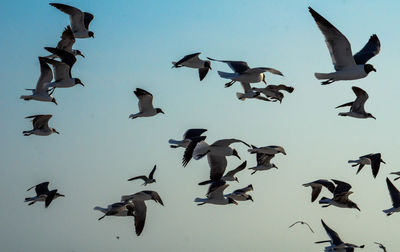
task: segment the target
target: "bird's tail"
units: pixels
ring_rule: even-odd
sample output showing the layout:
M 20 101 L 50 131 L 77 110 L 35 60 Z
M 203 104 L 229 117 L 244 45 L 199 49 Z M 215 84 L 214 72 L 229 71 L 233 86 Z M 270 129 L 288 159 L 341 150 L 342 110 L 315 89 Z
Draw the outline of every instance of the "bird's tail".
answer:
M 348 163 L 358 163 L 360 161 L 358 160 L 349 160 Z
M 108 209 L 97 206 L 96 207 L 95 206 L 93 210 L 96 210 L 101 212 L 106 213 Z
M 198 198 L 195 198 L 194 202 L 201 203 L 205 202 L 204 201 L 204 199 L 200 198 L 196 197 Z
M 392 209 L 387 209 L 382 211 L 388 216 L 390 216 L 392 213 Z
M 177 140 L 171 139 L 167 142 L 170 144 L 173 144 L 178 145 L 182 142 Z M 177 147 L 176 145 L 175 148 Z M 173 146 L 172 148 L 174 148 Z
M 244 93 L 237 92 L 236 95 L 238 99 L 244 101 L 246 98 Z
M 230 73 L 219 71 L 218 72 L 218 73 L 221 78 L 230 79 L 231 79 L 237 76 L 237 74 L 235 73 Z
M 331 203 L 331 199 L 325 198 L 327 197 L 322 197 L 319 202 L 319 204 L 330 204 Z
M 130 117 L 128 118 L 134 119 L 138 117 L 137 114 L 132 114 L 128 116 Z
M 320 80 L 323 79 L 330 79 L 332 77 L 330 73 L 316 73 L 314 74 L 316 78 Z

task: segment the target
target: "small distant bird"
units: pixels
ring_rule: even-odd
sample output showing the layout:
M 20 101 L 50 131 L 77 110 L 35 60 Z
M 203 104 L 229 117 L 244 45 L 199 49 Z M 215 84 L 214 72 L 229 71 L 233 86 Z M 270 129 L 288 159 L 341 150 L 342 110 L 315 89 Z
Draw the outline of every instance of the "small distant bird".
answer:
M 399 191 L 392 183 L 387 177 L 386 180 L 387 185 L 390 195 L 392 202 L 392 208 L 385 210 L 382 211 L 388 215 L 386 216 L 389 216 L 394 213 L 396 212 L 400 212 L 400 193 Z
M 97 206 L 93 209 L 101 212 L 105 214 L 101 217 L 97 219 L 100 220 L 107 216 L 118 216 L 122 217 L 129 216 L 134 216 L 134 207 L 131 203 L 127 202 L 118 202 L 107 206 L 107 208 L 104 208 Z
M 225 197 L 223 193 L 225 189 L 229 186 L 225 181 L 218 181 L 220 182 L 212 183 L 210 186 L 207 194 L 207 198 L 195 198 L 194 202 L 200 203 L 196 205 L 203 205 L 207 203 L 209 204 L 224 205 L 233 204 L 237 205 L 238 204 L 235 200 L 230 197 Z
M 236 190 L 229 194 L 225 194 L 224 197 L 231 198 L 236 201 L 244 201 L 251 200 L 252 202 L 254 201 L 251 195 L 247 194 L 248 192 L 253 191 L 253 187 L 251 184 L 246 187 Z
M 359 157 L 359 159 L 357 160 L 349 160 L 348 163 L 356 163 L 352 165 L 353 167 L 358 166 L 359 166 L 357 171 L 356 174 L 358 174 L 365 165 L 371 165 L 372 173 L 374 178 L 376 178 L 380 168 L 380 163 L 382 163 L 387 164 L 381 158 L 381 153 L 373 153 Z
M 45 201 L 45 207 L 47 208 L 53 200 L 59 197 L 64 197 L 66 196 L 57 192 L 57 189 L 51 191 L 50 192 L 48 188 L 49 182 L 43 182 L 43 183 L 30 187 L 27 191 L 31 190 L 31 189 L 35 188 L 36 196 L 34 197 L 29 197 L 25 198 L 25 202 L 31 202 L 27 205 L 31 205 L 38 201 Z
M 115 236 L 117 237 L 115 238 L 119 240 L 121 238 L 119 236 Z
M 202 60 L 199 58 L 200 52 L 199 53 L 195 53 L 187 55 L 181 59 L 177 62 L 172 62 L 173 66 L 172 68 L 186 67 L 198 69 L 200 81 L 204 79 L 207 74 L 209 70 L 212 70 L 211 66 L 211 62 L 208 60 Z
M 53 77 L 53 73 L 51 69 L 45 61 L 46 58 L 42 57 L 38 57 L 40 65 L 40 68 L 41 74 L 37 82 L 36 87 L 35 89 L 26 89 L 26 90 L 32 91 L 32 95 L 23 95 L 19 98 L 21 99 L 28 100 L 34 100 L 48 102 L 52 102 L 56 104 L 57 105 L 56 99 L 52 96 L 54 89 L 51 92 L 48 88 L 48 84 L 52 81 Z
M 240 82 L 249 83 L 257 83 L 261 81 L 266 84 L 265 76 L 264 72 L 270 72 L 270 73 L 283 76 L 281 72 L 273 68 L 262 67 L 250 68 L 247 63 L 248 62 L 241 61 L 219 60 L 207 57 L 209 60 L 216 61 L 228 64 L 228 65 L 235 73 L 229 73 L 217 71 L 221 78 L 230 79 L 231 81 L 225 84 L 225 87 L 229 87 L 235 83 L 236 81 Z
M 268 170 L 274 168 L 278 169 L 278 167 L 274 164 L 270 162 L 271 160 L 275 155 L 276 154 L 281 153 L 285 155 L 286 155 L 286 153 L 283 147 L 277 146 L 269 146 L 261 147 L 259 148 L 253 145 L 251 145 L 252 149 L 247 150 L 252 154 L 256 153 L 257 166 L 249 168 L 247 168 L 254 171 L 250 174 L 252 175 L 256 173 L 258 171 Z
M 152 103 L 153 101 L 153 95 L 147 91 L 139 88 L 135 88 L 137 89 L 133 92 L 137 97 L 139 100 L 138 107 L 139 105 L 139 113 L 133 114 L 130 115 L 129 118 L 134 119 L 140 117 L 150 117 L 160 113 L 164 114 L 164 112 L 159 108 L 154 108 Z
M 354 251 L 354 247 L 355 248 L 363 248 L 366 246 L 364 245 L 360 245 L 360 246 L 353 244 L 348 243 L 344 243 L 336 232 L 326 225 L 324 221 L 321 218 L 321 222 L 324 228 L 330 239 L 330 240 L 319 241 L 314 243 L 320 244 L 318 243 L 329 243 L 332 245 L 330 246 L 325 248 L 325 251 L 338 251 L 349 252 Z M 353 250 L 349 250 L 349 249 L 353 249 Z
M 94 38 L 94 33 L 91 31 L 89 31 L 89 26 L 94 17 L 91 13 L 85 12 L 83 12 L 79 9 L 68 5 L 56 3 L 50 3 L 50 5 L 69 15 L 70 19 L 70 26 L 71 24 L 73 34 L 75 38 L 87 38 L 91 37 Z
M 370 118 L 377 119 L 370 113 L 365 112 L 364 105 L 368 98 L 368 94 L 365 91 L 358 87 L 353 86 L 352 89 L 355 94 L 357 97 L 355 101 L 353 102 L 346 103 L 336 107 L 337 108 L 339 108 L 349 106 L 351 107 L 349 112 L 342 112 L 337 115 L 341 116 L 348 116 L 356 118 L 360 118 L 364 119 L 366 118 Z
M 45 62 L 51 64 L 53 67 L 54 73 L 54 77 L 55 81 L 48 84 L 48 88 L 67 88 L 72 87 L 78 84 L 84 86 L 84 85 L 79 78 L 73 78 L 71 74 L 71 70 L 76 60 L 75 56 L 71 53 L 64 50 L 49 47 L 45 47 L 45 49 L 52 53 L 57 55 L 61 58 L 61 62 L 59 61 L 48 58 L 43 59 Z
M 319 204 L 325 204 L 321 207 L 328 207 L 331 205 L 342 208 L 354 208 L 360 211 L 361 211 L 357 205 L 357 204 L 352 201 L 347 197 L 354 192 L 350 191 L 351 185 L 345 182 L 337 180 L 332 179 L 332 180 L 336 185 L 335 189 L 333 193 L 333 198 L 331 199 L 325 198 L 327 197 L 322 197 L 320 201 L 319 200 Z
M 240 165 L 236 168 L 228 172 L 224 175 L 223 175 L 226 169 L 227 163 L 226 157 L 224 156 L 218 156 L 207 154 L 207 157 L 210 168 L 210 180 L 208 180 L 198 183 L 198 185 L 204 185 L 220 181 L 220 180 L 225 181 L 235 181 L 239 182 L 238 178 L 234 175 L 245 168 L 247 164 L 247 161 L 245 161 Z
M 196 138 L 200 137 L 203 133 L 207 131 L 207 129 L 193 128 L 195 129 L 189 129 L 185 132 L 183 136 L 183 140 L 178 140 L 170 139 L 169 141 L 171 149 L 172 148 L 176 148 L 180 147 L 187 148 L 189 144 L 192 140 L 194 138 Z
M 325 179 L 321 179 L 308 183 L 302 185 L 306 187 L 311 186 L 312 190 L 311 198 L 311 202 L 314 202 L 318 197 L 321 191 L 323 186 L 328 189 L 331 193 L 334 193 L 335 187 L 335 185 L 331 182 Z
M 60 38 L 62 39 L 58 42 L 58 43 L 56 48 L 59 49 L 64 50 L 74 55 L 75 56 L 79 55 L 83 57 L 85 57 L 81 52 L 80 50 L 76 50 L 72 49 L 73 44 L 75 43 L 75 39 L 74 35 L 70 26 L 68 25 L 64 30 Z M 55 54 L 51 54 L 51 55 L 45 57 L 52 59 L 59 57 L 59 56 Z
M 387 252 L 386 247 L 382 244 L 377 242 L 373 242 L 378 245 L 379 245 L 379 249 L 380 248 L 385 252 Z
M 332 59 L 333 64 L 336 72 L 328 73 L 315 73 L 315 77 L 318 79 L 327 79 L 321 83 L 324 85 L 329 84 L 341 80 L 354 80 L 364 78 L 372 71 L 376 72 L 375 68 L 370 64 L 366 64 L 368 60 L 379 53 L 380 49 L 380 42 L 378 38 L 375 34 L 371 36 L 368 42 L 358 53 L 353 56 L 350 43 L 344 35 L 328 21 L 310 7 L 309 6 L 309 11 L 323 34 Z
M 273 101 L 274 101 L 278 100 L 281 103 L 284 97 L 284 95 L 281 91 L 280 93 L 281 90 L 291 93 L 295 90 L 293 89 L 295 88 L 281 84 L 279 85 L 268 85 L 267 87 L 263 88 L 252 88 L 252 90 L 256 91 L 263 94 L 268 98 L 273 99 Z
M 253 145 L 252 144 L 252 149 L 247 150 L 252 154 L 255 153 L 271 154 L 269 155 L 273 154 L 273 155 L 281 153 L 284 155 L 286 155 L 285 149 L 283 147 L 279 146 L 272 145 L 263 147 L 256 147 Z
M 399 179 L 400 179 L 400 175 L 400 171 L 398 172 L 391 172 L 390 174 L 398 175 L 399 177 L 395 178 L 394 181 L 395 181 Z
M 47 114 L 49 115 L 36 115 L 25 117 L 26 119 L 30 119 L 32 118 L 33 129 L 28 131 L 23 131 L 24 136 L 29 136 L 33 134 L 35 135 L 42 136 L 47 136 L 53 133 L 59 134 L 59 133 L 56 129 L 48 127 L 48 123 L 52 115 Z
M 289 226 L 288 228 L 290 228 L 297 224 L 307 225 L 311 232 L 314 233 L 314 232 L 308 223 L 303 221 L 296 221 L 296 222 Z
M 151 183 L 155 183 L 156 181 L 153 177 L 154 173 L 156 169 L 156 165 L 154 165 L 154 166 L 148 177 L 144 175 L 140 176 L 138 176 L 128 179 L 128 181 L 130 181 L 138 179 L 142 179 L 144 181 L 143 185 L 145 185 L 146 187 L 146 185 Z

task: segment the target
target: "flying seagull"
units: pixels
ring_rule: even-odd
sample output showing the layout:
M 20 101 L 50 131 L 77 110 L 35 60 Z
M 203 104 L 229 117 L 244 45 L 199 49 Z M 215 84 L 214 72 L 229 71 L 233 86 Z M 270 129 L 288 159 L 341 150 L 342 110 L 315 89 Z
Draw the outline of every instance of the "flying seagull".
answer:
M 48 88 L 67 88 L 72 87 L 78 84 L 84 86 L 84 85 L 79 78 L 72 78 L 71 70 L 76 60 L 75 56 L 73 54 L 61 49 L 53 48 L 49 47 L 45 47 L 45 49 L 54 54 L 55 54 L 61 58 L 61 62 L 53 59 L 48 58 L 44 58 L 44 62 L 51 64 L 53 67 L 54 72 L 54 76 L 55 82 L 49 83 Z
M 327 243 L 327 242 L 331 244 L 331 246 L 325 248 L 325 251 L 350 251 L 346 249 L 353 248 L 363 248 L 366 246 L 364 245 L 360 245 L 360 246 L 353 244 L 348 243 L 344 243 L 336 232 L 326 225 L 324 221 L 321 218 L 321 222 L 324 228 L 330 239 L 331 240 L 319 241 L 314 243 L 320 244 L 318 243 Z
M 390 195 L 392 201 L 392 205 L 393 207 L 386 210 L 384 210 L 382 211 L 388 215 L 386 216 L 389 216 L 394 213 L 400 211 L 400 193 L 399 191 L 392 183 L 387 177 L 386 180 L 387 185 Z
M 313 234 L 314 232 L 308 223 L 303 221 L 296 221 L 296 222 L 289 226 L 288 228 L 290 228 L 297 224 L 300 224 L 308 226 L 308 227 Z
M 311 201 L 312 202 L 314 202 L 318 197 L 321 191 L 323 186 L 328 189 L 331 193 L 334 193 L 335 187 L 335 185 L 331 182 L 325 179 L 320 179 L 309 183 L 303 184 L 303 186 L 308 187 L 310 186 L 312 188 Z
M 37 82 L 36 87 L 35 89 L 25 89 L 31 91 L 32 91 L 32 95 L 23 95 L 19 98 L 26 100 L 35 100 L 39 101 L 52 102 L 56 104 L 57 105 L 56 99 L 51 95 L 54 91 L 54 90 L 50 92 L 48 88 L 48 84 L 52 81 L 53 77 L 53 74 L 51 69 L 45 61 L 46 58 L 42 57 L 38 57 L 40 65 L 40 68 L 41 74 Z
M 194 202 L 200 203 L 196 205 L 203 205 L 207 203 L 209 204 L 224 205 L 233 204 L 237 205 L 238 203 L 230 197 L 225 197 L 223 193 L 225 189 L 229 186 L 225 181 L 220 181 L 210 185 L 209 191 L 207 194 L 207 198 L 195 198 Z
M 97 219 L 100 220 L 107 216 L 123 216 L 121 217 L 128 216 L 134 216 L 134 208 L 132 204 L 128 202 L 118 202 L 107 206 L 107 208 L 104 208 L 97 206 L 93 209 L 101 212 L 105 214 L 99 218 Z
M 328 21 L 310 7 L 309 6 L 309 11 L 323 34 L 332 59 L 335 70 L 335 72 L 329 73 L 315 73 L 315 77 L 320 80 L 325 79 L 322 83 L 324 85 L 332 83 L 341 80 L 354 80 L 364 78 L 372 71 L 376 72 L 376 69 L 370 64 L 366 64 L 368 60 L 379 53 L 380 49 L 380 42 L 376 34 L 372 35 L 367 43 L 358 53 L 353 56 L 350 43 L 344 35 Z
M 244 93 L 237 92 L 236 95 L 238 99 L 243 101 L 246 99 L 256 98 L 259 99 L 267 101 L 271 101 L 263 97 L 260 97 L 260 92 L 256 91 L 255 91 L 251 88 L 250 83 L 246 82 L 240 82 L 243 89 Z
M 94 17 L 91 13 L 83 12 L 79 9 L 68 5 L 56 3 L 50 3 L 50 5 L 69 15 L 70 19 L 70 26 L 71 24 L 73 34 L 75 38 L 87 38 L 91 37 L 94 38 L 94 33 L 91 31 L 89 31 L 89 25 L 91 21 L 92 21 Z
M 169 142 L 171 148 L 176 148 L 180 147 L 187 148 L 189 144 L 192 140 L 193 138 L 197 138 L 201 136 L 203 133 L 207 131 L 207 129 L 193 128 L 195 129 L 189 129 L 185 132 L 183 136 L 183 140 L 178 140 L 170 139 Z
M 284 94 L 280 91 L 285 91 L 289 93 L 291 93 L 295 90 L 293 89 L 295 88 L 281 84 L 279 85 L 268 85 L 267 87 L 263 88 L 252 88 L 252 90 L 256 91 L 263 94 L 268 98 L 273 99 L 272 101 L 276 101 L 277 99 L 281 103 L 284 97 Z
M 130 115 L 129 118 L 134 119 L 140 117 L 150 117 L 160 113 L 164 114 L 164 112 L 159 108 L 154 108 L 152 103 L 153 99 L 153 95 L 145 90 L 138 88 L 135 89 L 134 93 L 137 97 L 139 100 L 138 107 L 139 105 L 139 113 L 133 114 Z
M 47 136 L 53 133 L 59 134 L 59 133 L 56 129 L 48 127 L 48 123 L 52 115 L 47 114 L 49 115 L 36 115 L 25 117 L 26 119 L 30 119 L 32 118 L 33 129 L 28 131 L 23 131 L 24 136 L 29 136 L 32 134 L 40 136 Z
M 156 165 L 154 165 L 154 166 L 148 177 L 144 175 L 140 176 L 138 176 L 128 179 L 128 181 L 130 181 L 138 179 L 142 179 L 144 182 L 143 186 L 144 184 L 146 187 L 146 185 L 151 183 L 155 183 L 156 181 L 153 177 L 154 173 L 156 169 Z
M 373 153 L 366 155 L 362 156 L 357 160 L 349 160 L 348 163 L 356 163 L 352 165 L 353 167 L 358 166 L 359 166 L 357 171 L 356 174 L 358 174 L 365 165 L 371 165 L 372 173 L 375 179 L 379 171 L 380 166 L 380 162 L 381 163 L 387 164 L 381 159 L 381 153 L 376 153 L 374 154 Z
M 386 247 L 382 244 L 377 242 L 373 242 L 378 245 L 379 245 L 379 249 L 380 248 L 385 252 L 387 252 Z
M 226 169 L 227 163 L 226 157 L 224 156 L 219 156 L 208 154 L 207 153 L 207 157 L 210 168 L 210 180 L 207 180 L 199 183 L 198 185 L 204 185 L 220 181 L 220 180 L 225 181 L 235 181 L 239 182 L 238 178 L 234 175 L 245 168 L 247 164 L 247 161 L 245 161 L 240 165 L 236 168 L 228 172 L 224 175 L 223 175 Z
M 236 190 L 229 194 L 225 194 L 224 197 L 231 198 L 236 201 L 244 201 L 251 200 L 252 202 L 254 201 L 251 195 L 247 194 L 248 192 L 253 191 L 253 187 L 251 184 L 243 188 L 239 189 Z
M 207 74 L 210 69 L 211 71 L 211 64 L 209 60 L 202 60 L 199 58 L 200 52 L 199 53 L 195 53 L 187 55 L 181 59 L 177 62 L 172 62 L 173 66 L 172 68 L 186 67 L 198 69 L 200 81 L 204 79 Z
M 341 116 L 348 116 L 356 118 L 362 118 L 362 119 L 366 118 L 370 118 L 377 119 L 370 113 L 365 112 L 364 105 L 368 98 L 368 94 L 362 89 L 358 87 L 353 86 L 352 89 L 355 94 L 357 98 L 354 102 L 349 102 L 336 107 L 336 108 L 347 107 L 345 106 L 350 106 L 350 111 L 348 112 L 342 112 L 337 115 Z
M 130 195 L 125 195 L 121 196 L 121 200 L 122 202 L 133 201 L 141 201 L 152 200 L 164 206 L 164 204 L 161 198 L 157 192 L 155 191 L 146 190 Z
M 395 178 L 394 181 L 395 181 L 399 179 L 400 179 L 400 175 L 400 171 L 398 172 L 391 172 L 390 174 L 398 175 L 399 177 Z
M 30 187 L 27 191 L 31 190 L 31 189 L 35 188 L 36 196 L 34 197 L 29 197 L 25 198 L 25 202 L 31 202 L 27 205 L 31 205 L 38 201 L 45 201 L 45 207 L 47 208 L 53 200 L 59 197 L 65 197 L 65 195 L 63 195 L 57 192 L 57 189 L 51 191 L 50 192 L 48 188 L 49 182 L 43 182 L 43 183 Z
M 357 204 L 352 201 L 347 197 L 354 192 L 350 191 L 351 185 L 345 182 L 344 182 L 337 180 L 332 179 L 332 180 L 336 185 L 335 189 L 333 193 L 333 198 L 331 199 L 325 198 L 327 197 L 322 197 L 319 202 L 319 204 L 325 204 L 321 207 L 328 207 L 331 205 L 342 208 L 354 208 L 360 211 L 361 211 L 357 205 Z
M 250 68 L 247 63 L 248 62 L 241 61 L 219 60 L 207 57 L 209 60 L 216 61 L 228 64 L 228 65 L 235 73 L 229 73 L 217 71 L 221 78 L 230 79 L 231 81 L 225 84 L 225 87 L 229 87 L 237 81 L 247 83 L 257 83 L 263 81 L 266 85 L 265 76 L 264 72 L 270 72 L 270 73 L 283 76 L 281 72 L 273 68 L 262 67 Z
M 75 37 L 70 26 L 68 25 L 64 30 L 60 38 L 62 39 L 58 42 L 58 43 L 56 48 L 59 49 L 64 50 L 74 55 L 75 56 L 79 55 L 83 57 L 85 57 L 81 52 L 80 50 L 76 50 L 72 49 L 73 46 L 75 42 Z M 53 59 L 60 56 L 54 54 L 52 54 L 46 57 L 49 58 Z
M 270 162 L 271 160 L 275 155 L 276 154 L 281 153 L 285 155 L 286 155 L 286 153 L 283 147 L 279 146 L 274 146 L 274 145 L 262 147 L 259 148 L 253 145 L 251 145 L 252 149 L 247 150 L 252 154 L 256 153 L 257 166 L 249 168 L 247 168 L 254 171 L 250 174 L 252 175 L 256 173 L 257 171 L 268 170 L 274 168 L 278 169 L 278 167 L 274 164 Z

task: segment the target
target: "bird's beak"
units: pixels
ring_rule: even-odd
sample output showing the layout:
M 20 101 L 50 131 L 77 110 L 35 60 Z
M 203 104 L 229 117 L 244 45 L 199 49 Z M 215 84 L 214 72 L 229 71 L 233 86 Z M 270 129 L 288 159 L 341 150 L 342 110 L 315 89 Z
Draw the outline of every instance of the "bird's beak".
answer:
M 236 176 L 235 181 L 237 181 L 239 184 L 239 181 L 237 177 Z
M 241 160 L 240 156 L 236 153 L 232 154 L 235 156 L 240 160 Z
M 56 100 L 51 101 L 56 104 L 57 106 L 58 104 L 56 101 Z
M 78 83 L 84 87 L 85 85 L 82 83 Z
M 55 131 L 56 134 L 61 134 L 57 131 Z
M 377 72 L 375 68 L 373 68 L 372 71 Z
M 65 197 L 66 196 L 62 194 L 58 195 L 61 197 Z
M 380 161 L 385 164 L 386 164 L 386 162 L 382 160 Z
M 357 206 L 356 205 L 356 209 L 360 211 L 361 212 L 360 208 Z
M 266 84 L 267 84 L 265 80 L 266 79 L 261 80 Z
M 376 118 L 375 117 L 371 115 L 372 118 L 376 120 Z

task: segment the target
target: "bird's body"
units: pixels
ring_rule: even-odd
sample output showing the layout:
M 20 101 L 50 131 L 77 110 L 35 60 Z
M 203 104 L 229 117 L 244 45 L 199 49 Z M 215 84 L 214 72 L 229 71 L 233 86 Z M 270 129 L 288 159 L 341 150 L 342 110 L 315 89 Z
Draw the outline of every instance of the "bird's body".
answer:
M 44 182 L 40 184 L 39 184 L 28 189 L 27 191 L 32 190 L 30 189 L 35 188 L 36 196 L 32 197 L 25 198 L 25 202 L 31 202 L 27 205 L 31 205 L 39 201 L 44 201 L 45 203 L 45 207 L 47 208 L 53 200 L 59 197 L 65 197 L 65 196 L 57 192 L 57 189 L 51 191 L 50 192 L 48 188 L 49 182 Z
M 159 108 L 154 108 L 152 103 L 153 99 L 153 95 L 145 90 L 138 88 L 134 91 L 134 93 L 137 97 L 139 100 L 138 104 L 139 108 L 139 112 L 135 114 L 131 114 L 128 118 L 134 119 L 140 117 L 150 117 L 160 113 L 164 114 L 164 112 Z
M 128 181 L 130 181 L 138 179 L 142 179 L 144 182 L 143 186 L 144 185 L 146 186 L 147 184 L 154 183 L 157 181 L 153 178 L 155 170 L 156 170 L 156 165 L 154 165 L 154 166 L 148 177 L 143 175 L 144 176 L 138 176 L 128 179 Z
M 187 55 L 181 59 L 177 62 L 172 62 L 173 66 L 173 68 L 186 67 L 191 68 L 198 69 L 200 81 L 204 79 L 207 74 L 210 69 L 211 71 L 211 64 L 209 60 L 201 60 L 198 56 L 202 53 L 193 53 L 195 54 L 191 54 Z
M 364 108 L 364 105 L 368 98 L 368 94 L 365 91 L 358 87 L 353 86 L 352 89 L 353 91 L 357 97 L 355 101 L 353 102 L 346 103 L 336 107 L 336 108 L 347 107 L 345 106 L 350 106 L 350 111 L 348 112 L 342 112 L 337 115 L 341 116 L 349 116 L 351 117 L 363 119 L 370 118 L 376 119 L 371 113 L 367 113 Z
M 229 197 L 225 197 L 223 193 L 223 192 L 229 185 L 224 182 L 219 181 L 221 182 L 217 182 L 210 185 L 209 191 L 207 194 L 207 198 L 195 198 L 194 202 L 200 203 L 198 205 L 210 204 L 221 205 L 235 204 L 238 205 L 236 201 Z
M 387 185 L 390 195 L 392 202 L 392 208 L 390 208 L 382 211 L 387 215 L 388 216 L 396 212 L 400 212 L 400 193 L 399 191 L 392 183 L 387 177 L 386 179 Z
M 29 131 L 23 131 L 24 136 L 28 136 L 34 134 L 34 135 L 43 136 L 47 136 L 52 134 L 53 133 L 59 134 L 59 132 L 55 129 L 48 126 L 48 122 L 52 116 L 53 115 L 35 115 L 26 117 L 24 118 L 29 119 L 33 118 L 32 119 L 33 129 Z
M 344 182 L 337 180 L 332 179 L 332 180 L 336 185 L 335 189 L 333 192 L 333 198 L 329 199 L 330 198 L 323 197 L 320 199 L 319 204 L 325 204 L 321 207 L 327 207 L 331 205 L 342 208 L 354 208 L 360 211 L 361 211 L 357 205 L 357 204 L 350 200 L 348 196 L 353 193 L 350 191 L 351 187 L 351 185 L 345 182 Z
M 64 30 L 61 36 L 61 39 L 58 43 L 56 48 L 59 49 L 64 50 L 74 55 L 75 56 L 79 55 L 83 57 L 86 57 L 80 52 L 82 51 L 78 50 L 72 49 L 74 42 L 75 44 L 75 39 L 74 35 L 70 26 L 68 25 Z M 59 57 L 58 55 L 53 53 L 53 54 L 45 57 L 52 59 Z
M 99 220 L 103 219 L 106 216 L 118 216 L 122 217 L 129 216 L 133 216 L 133 205 L 129 203 L 123 202 L 116 202 L 118 203 L 114 203 L 107 206 L 107 208 L 104 208 L 97 206 L 93 209 L 101 212 L 105 214 L 97 220 Z
M 282 102 L 284 95 L 281 91 L 285 91 L 289 93 L 292 93 L 294 89 L 295 88 L 287 86 L 282 84 L 281 84 L 279 85 L 268 85 L 267 87 L 263 88 L 252 88 L 252 90 L 263 94 L 268 98 L 273 99 L 273 101 L 279 100 L 278 101 Z
M 349 160 L 348 163 L 356 163 L 352 165 L 353 167 L 358 166 L 358 169 L 356 173 L 357 175 L 365 165 L 371 165 L 372 173 L 374 178 L 376 178 L 380 168 L 380 163 L 384 163 L 386 164 L 381 158 L 381 153 L 374 153 L 376 154 L 370 153 L 372 154 L 365 155 L 358 158 L 360 159 L 356 160 Z

